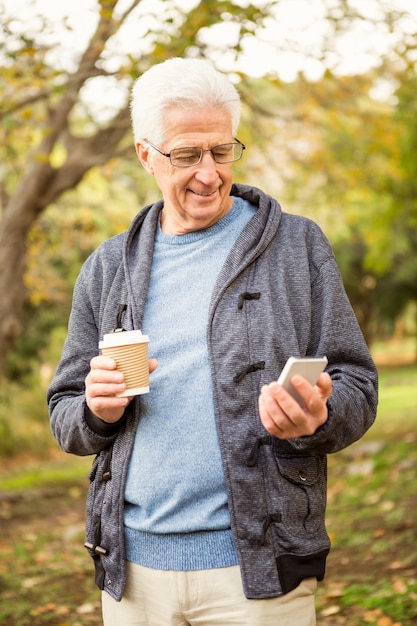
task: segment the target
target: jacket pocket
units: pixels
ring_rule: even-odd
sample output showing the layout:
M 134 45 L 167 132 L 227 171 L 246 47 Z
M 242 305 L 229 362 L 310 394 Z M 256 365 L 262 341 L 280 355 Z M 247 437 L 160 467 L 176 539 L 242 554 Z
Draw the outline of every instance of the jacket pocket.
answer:
M 315 538 L 319 541 L 327 538 L 324 523 L 326 504 L 326 478 L 327 474 L 326 463 L 326 458 L 322 456 L 276 456 L 275 459 L 283 491 L 281 501 L 282 524 L 286 533 L 295 537 L 299 542 L 301 537 Z

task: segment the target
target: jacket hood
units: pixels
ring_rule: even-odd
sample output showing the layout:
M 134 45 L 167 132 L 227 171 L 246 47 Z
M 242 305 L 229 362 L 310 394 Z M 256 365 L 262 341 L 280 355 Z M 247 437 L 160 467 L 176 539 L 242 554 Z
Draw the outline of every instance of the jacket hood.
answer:
M 242 266 L 252 261 L 259 256 L 272 241 L 280 223 L 282 212 L 279 203 L 272 197 L 264 193 L 260 189 L 246 185 L 234 184 L 231 189 L 231 196 L 241 197 L 257 208 L 256 212 L 237 239 L 219 275 L 219 279 L 226 287 L 239 272 Z M 160 212 L 164 206 L 163 199 L 141 210 L 132 223 L 127 235 L 126 243 L 123 254 L 123 262 L 126 279 L 127 288 L 132 304 L 133 328 L 141 328 L 141 324 L 150 280 L 154 243 Z M 142 285 L 140 290 L 133 286 Z
M 281 207 L 275 199 L 256 187 L 236 183 L 232 185 L 230 195 L 241 198 L 251 203 L 258 210 L 247 227 L 251 232 L 251 238 L 255 235 L 256 244 L 254 251 L 261 252 L 274 235 L 278 227 L 282 213 Z M 141 240 L 141 257 L 143 253 L 142 240 L 147 242 L 145 254 L 152 255 L 153 244 L 160 213 L 164 205 L 163 200 L 159 200 L 141 210 L 132 222 L 127 235 L 124 257 L 125 269 L 134 268 L 138 260 L 138 248 L 137 244 L 139 236 Z

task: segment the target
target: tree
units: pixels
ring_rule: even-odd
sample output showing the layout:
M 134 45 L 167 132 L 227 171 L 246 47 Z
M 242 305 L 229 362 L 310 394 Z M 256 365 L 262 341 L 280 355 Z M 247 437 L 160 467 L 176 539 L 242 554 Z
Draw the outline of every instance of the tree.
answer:
M 76 187 L 90 169 L 132 150 L 131 140 L 126 138 L 130 129 L 128 97 L 130 83 L 152 63 L 175 55 L 204 54 L 206 46 L 198 42 L 198 33 L 202 28 L 220 21 L 227 15 L 239 26 L 240 37 L 255 28 L 268 13 L 269 7 L 263 10 L 249 3 L 244 9 L 237 3 L 226 1 L 199 2 L 195 8 L 186 14 L 175 12 L 171 3 L 165 1 L 167 12 L 159 14 L 159 32 L 145 32 L 144 38 L 151 42 L 151 52 L 133 54 L 124 59 L 126 65 L 110 69 L 106 57 L 112 39 L 119 33 L 141 4 L 140 0 L 131 0 L 127 6 L 117 0 L 99 0 L 97 24 L 74 70 L 70 73 L 55 68 L 48 63 L 49 48 L 26 34 L 16 36 L 10 24 L 4 23 L 2 53 L 5 70 L 0 88 L 1 98 L 2 143 L 5 156 L 4 163 L 11 163 L 1 171 L 0 199 L 2 203 L 0 228 L 0 376 L 4 369 L 5 357 L 20 332 L 20 317 L 25 296 L 24 277 L 27 255 L 28 236 L 33 225 L 40 215 L 65 192 Z M 101 123 L 92 121 L 82 129 L 76 121 L 84 87 L 93 79 L 115 77 L 121 82 L 121 92 L 126 94 L 124 102 L 110 118 Z M 119 4 L 124 6 L 123 12 L 118 12 Z
M 76 188 L 90 170 L 106 163 L 112 159 L 132 154 L 128 97 L 132 81 L 152 64 L 176 55 L 219 58 L 223 55 L 238 55 L 246 37 L 257 33 L 267 17 L 286 0 L 251 3 L 223 0 L 200 0 L 190 11 L 180 10 L 173 0 L 159 0 L 151 27 L 147 27 L 148 14 L 141 13 L 141 0 L 97 0 L 96 24 L 78 59 L 75 54 L 71 69 L 60 67 L 53 58 L 58 44 L 43 36 L 49 27 L 47 19 L 40 17 L 37 26 L 30 27 L 26 21 L 20 33 L 12 20 L 2 19 L 0 37 L 0 57 L 3 65 L 0 83 L 0 162 L 0 294 L 0 379 L 7 354 L 20 332 L 21 312 L 26 295 L 24 279 L 29 235 L 34 225 L 49 207 L 54 206 L 65 192 Z M 332 65 L 335 58 L 331 39 L 333 34 L 346 32 L 353 23 L 375 20 L 364 17 L 346 0 L 322 1 L 328 20 L 328 40 L 315 53 L 319 62 Z M 117 82 L 121 102 L 104 118 L 89 113 L 85 105 L 85 92 L 99 80 L 113 84 Z M 125 29 L 133 19 L 140 39 L 138 50 L 119 55 L 115 40 L 122 41 Z M 214 43 L 205 36 L 214 26 L 227 22 L 234 27 L 234 43 L 218 40 Z M 244 77 L 235 72 L 254 111 L 265 114 L 258 99 L 244 89 Z M 388 10 L 379 20 L 392 28 L 395 15 Z M 287 123 L 290 114 L 288 106 L 283 117 L 275 105 L 275 116 L 282 125 Z M 292 41 L 298 53 L 303 49 L 303 40 Z M 284 51 L 291 45 L 286 39 L 276 44 Z M 305 51 L 312 55 L 307 42 Z
M 319 81 L 309 82 L 302 76 L 290 86 L 294 115 L 285 130 L 292 148 L 291 165 L 287 172 L 286 193 L 291 202 L 302 210 L 311 211 L 311 205 L 319 207 L 317 217 L 331 237 L 341 267 L 345 285 L 368 342 L 372 342 L 376 331 L 394 324 L 395 320 L 405 312 L 410 302 L 417 303 L 417 130 L 415 100 L 417 77 L 412 53 L 415 47 L 410 44 L 394 59 L 386 60 L 377 68 L 360 76 L 340 76 L 328 71 Z M 382 79 L 391 87 L 391 96 L 380 100 L 374 97 L 375 86 Z

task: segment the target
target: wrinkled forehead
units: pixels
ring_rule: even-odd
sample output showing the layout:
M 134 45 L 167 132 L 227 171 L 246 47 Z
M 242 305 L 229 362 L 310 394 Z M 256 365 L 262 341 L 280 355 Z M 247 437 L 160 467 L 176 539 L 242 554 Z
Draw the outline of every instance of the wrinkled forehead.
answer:
M 179 143 L 180 145 L 199 146 L 205 146 L 208 142 L 212 145 L 227 143 L 233 141 L 233 136 L 232 121 L 230 113 L 223 108 L 215 107 L 186 108 L 176 105 L 172 105 L 165 109 L 163 117 L 163 131 L 162 135 L 164 143 L 169 142 Z

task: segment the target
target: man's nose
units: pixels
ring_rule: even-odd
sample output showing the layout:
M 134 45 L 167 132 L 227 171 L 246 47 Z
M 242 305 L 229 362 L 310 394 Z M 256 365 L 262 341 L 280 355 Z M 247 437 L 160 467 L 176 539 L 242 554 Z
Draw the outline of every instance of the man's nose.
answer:
M 204 151 L 201 160 L 197 167 L 196 177 L 201 180 L 207 183 L 207 181 L 214 181 L 217 177 L 217 165 L 210 151 Z

